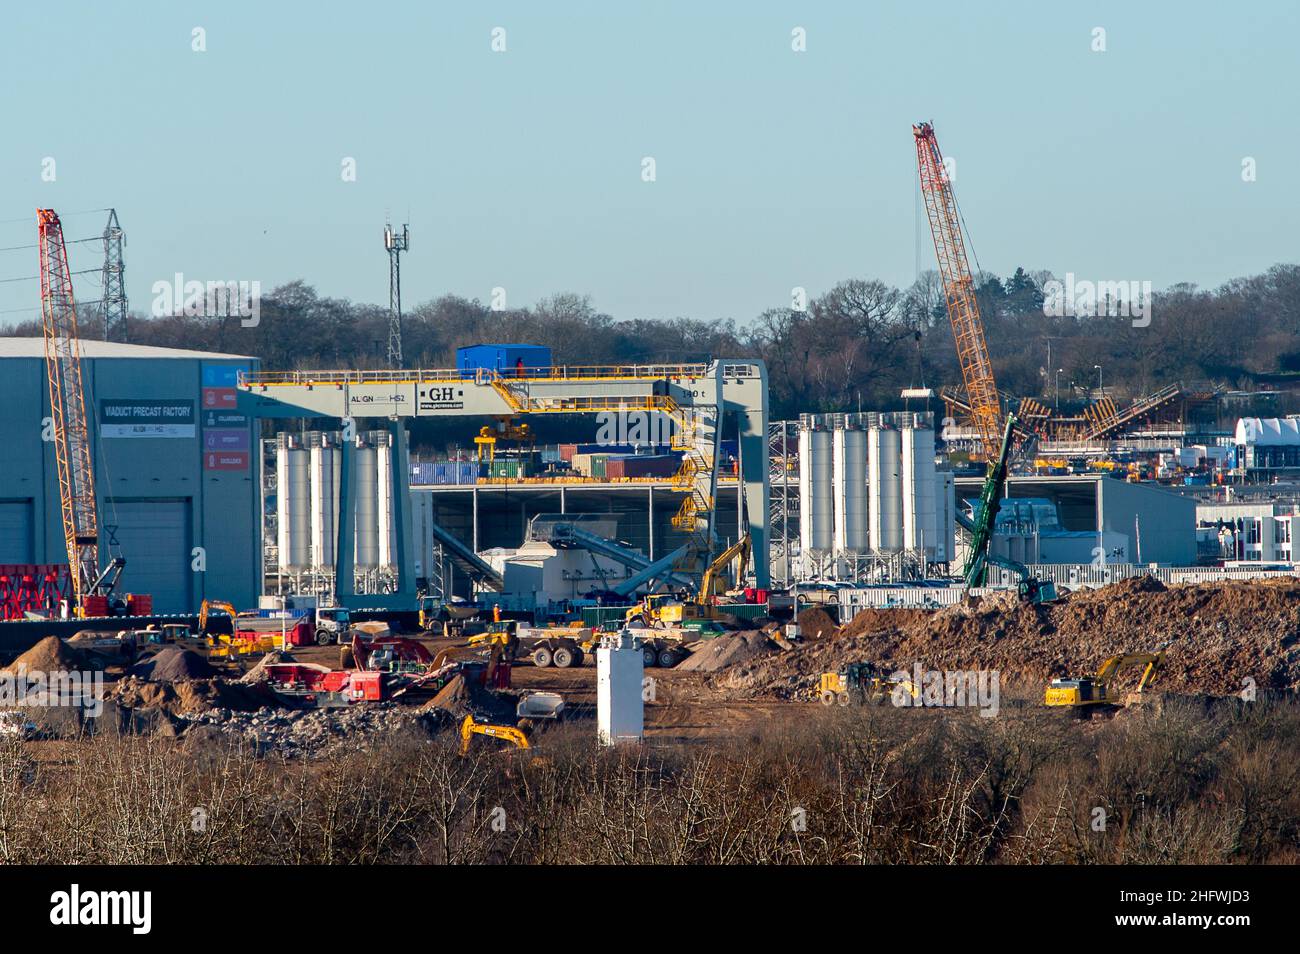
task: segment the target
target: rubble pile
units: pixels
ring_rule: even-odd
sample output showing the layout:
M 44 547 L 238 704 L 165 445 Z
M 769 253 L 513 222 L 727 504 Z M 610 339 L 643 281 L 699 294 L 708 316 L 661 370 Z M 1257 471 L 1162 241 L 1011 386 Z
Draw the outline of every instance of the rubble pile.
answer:
M 293 757 L 311 758 L 354 750 L 364 750 L 377 738 L 391 738 L 403 732 L 427 739 L 451 722 L 436 712 L 419 713 L 389 702 L 338 708 L 283 709 L 267 706 L 248 713 L 220 707 L 185 716 L 187 724 L 184 734 L 188 744 L 233 742 L 251 745 L 261 754 L 278 753 Z
M 822 672 L 836 670 L 849 662 L 866 661 L 909 670 L 918 662 L 926 669 L 997 669 L 1005 686 L 1038 693 L 1053 676 L 1092 674 L 1106 658 L 1117 653 L 1167 650 L 1154 688 L 1167 691 L 1224 694 L 1239 692 L 1249 679 L 1261 690 L 1295 690 L 1300 687 L 1300 582 L 1289 580 L 1167 586 L 1145 575 L 1096 590 L 1076 592 L 1053 604 L 1035 605 L 1019 600 L 1013 592 L 969 601 L 940 610 L 867 610 L 826 638 L 807 641 L 795 650 L 749 663 L 745 674 L 723 673 L 715 677 L 716 684 L 741 696 L 806 697 Z

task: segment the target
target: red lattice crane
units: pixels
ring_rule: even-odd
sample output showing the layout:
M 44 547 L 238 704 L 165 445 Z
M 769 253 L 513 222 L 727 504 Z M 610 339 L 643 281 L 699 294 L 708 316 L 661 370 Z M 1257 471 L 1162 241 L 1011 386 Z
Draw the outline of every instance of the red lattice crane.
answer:
M 920 183 L 933 238 L 949 316 L 952 327 L 972 421 L 979 436 L 982 455 L 996 454 L 1002 429 L 1003 414 L 962 234 L 961 222 L 951 183 L 931 123 L 921 123 L 913 126 Z
M 54 210 L 40 209 L 38 217 L 42 318 L 52 423 L 52 439 L 55 449 L 61 499 L 61 511 L 75 607 L 83 609 L 85 596 L 95 592 L 102 582 L 99 567 L 99 534 L 93 466 L 81 371 L 81 354 L 72 282 L 60 220 Z

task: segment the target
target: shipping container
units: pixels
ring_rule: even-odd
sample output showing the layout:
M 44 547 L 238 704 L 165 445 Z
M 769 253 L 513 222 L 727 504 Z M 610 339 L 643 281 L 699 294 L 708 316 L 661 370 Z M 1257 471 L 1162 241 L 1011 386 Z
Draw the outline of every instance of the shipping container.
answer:
M 680 467 L 679 459 L 672 455 L 624 455 L 622 456 L 610 456 L 606 462 L 606 478 L 611 480 L 618 479 L 648 479 L 672 477 Z
M 558 448 L 560 459 L 567 462 L 571 462 L 577 450 L 577 444 L 560 444 Z
M 551 350 L 545 346 L 522 344 L 481 344 L 457 349 L 457 368 L 463 377 L 472 377 L 479 369 L 498 372 L 504 376 L 515 375 L 521 366 L 527 374 L 550 371 L 552 365 Z
M 584 627 L 598 628 L 608 623 L 622 622 L 626 617 L 626 612 L 633 607 L 629 606 L 587 606 L 582 608 L 582 619 Z

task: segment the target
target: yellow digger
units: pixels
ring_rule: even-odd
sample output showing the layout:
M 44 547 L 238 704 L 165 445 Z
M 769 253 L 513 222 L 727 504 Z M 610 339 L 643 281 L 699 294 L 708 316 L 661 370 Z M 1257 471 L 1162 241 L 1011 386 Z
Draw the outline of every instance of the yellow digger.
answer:
M 647 597 L 645 601 L 645 615 L 666 625 L 679 625 L 692 620 L 712 620 L 720 612 L 715 605 L 717 597 L 724 591 L 724 573 L 732 563 L 738 561 L 739 570 L 737 576 L 742 579 L 751 557 L 752 549 L 752 539 L 749 532 L 745 531 L 738 540 L 715 557 L 703 574 L 698 592 L 694 599 L 676 601 L 662 595 Z
M 467 755 L 474 735 L 480 735 L 498 739 L 520 749 L 528 749 L 530 745 L 527 735 L 522 729 L 512 726 L 478 722 L 472 714 L 465 716 L 460 728 L 461 743 L 461 755 Z
M 1094 677 L 1053 678 L 1045 693 L 1045 705 L 1055 707 L 1122 706 L 1140 700 L 1142 693 L 1153 680 L 1165 653 L 1164 652 L 1118 654 L 1106 659 Z M 1121 697 L 1114 683 L 1121 673 L 1139 666 L 1145 667 L 1135 690 Z

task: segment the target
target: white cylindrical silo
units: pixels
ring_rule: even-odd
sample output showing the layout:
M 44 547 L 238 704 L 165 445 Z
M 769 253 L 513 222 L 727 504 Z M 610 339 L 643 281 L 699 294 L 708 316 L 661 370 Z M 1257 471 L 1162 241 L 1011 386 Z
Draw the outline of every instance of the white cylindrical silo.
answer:
M 901 439 L 899 431 L 892 428 L 876 426 L 868 431 L 869 537 L 871 549 L 879 552 L 896 551 L 903 547 L 903 534 L 901 484 Z
M 377 510 L 378 504 L 376 480 L 377 474 L 376 451 L 374 447 L 360 447 L 355 451 L 356 471 L 356 498 L 355 561 L 357 570 L 375 570 L 379 565 L 378 520 Z
M 278 563 L 281 570 L 294 573 L 309 569 L 311 534 L 309 469 L 308 451 L 302 449 L 281 447 L 278 451 L 277 470 L 278 515 L 277 538 L 279 554 Z
M 867 460 L 867 432 L 855 427 L 842 427 L 833 431 L 834 549 L 839 552 L 861 552 L 868 549 L 868 509 L 866 476 Z
M 833 546 L 832 435 L 829 431 L 806 428 L 800 431 L 800 538 L 802 551 L 829 551 Z
M 276 521 L 277 567 L 281 574 L 287 572 L 290 558 L 291 524 L 290 509 L 291 484 L 289 469 L 288 448 L 282 437 L 276 448 Z
M 904 546 L 909 549 L 923 549 L 933 554 L 938 538 L 936 502 L 937 489 L 934 456 L 934 431 L 922 428 L 906 427 L 901 431 L 903 476 L 902 484 L 904 539 Z
M 937 513 L 936 520 L 939 536 L 932 559 L 938 562 L 950 562 L 955 558 L 956 536 L 956 509 L 955 478 L 951 471 L 941 471 L 936 474 L 936 501 Z
M 378 565 L 384 569 L 390 569 L 394 566 L 393 551 L 393 495 L 392 472 L 392 449 L 384 436 L 376 446 L 377 523 Z
M 312 565 L 323 570 L 333 569 L 335 561 L 336 537 L 335 517 L 336 507 L 336 484 L 334 472 L 334 455 L 331 447 L 323 445 L 325 435 L 319 435 L 310 449 L 310 521 Z

